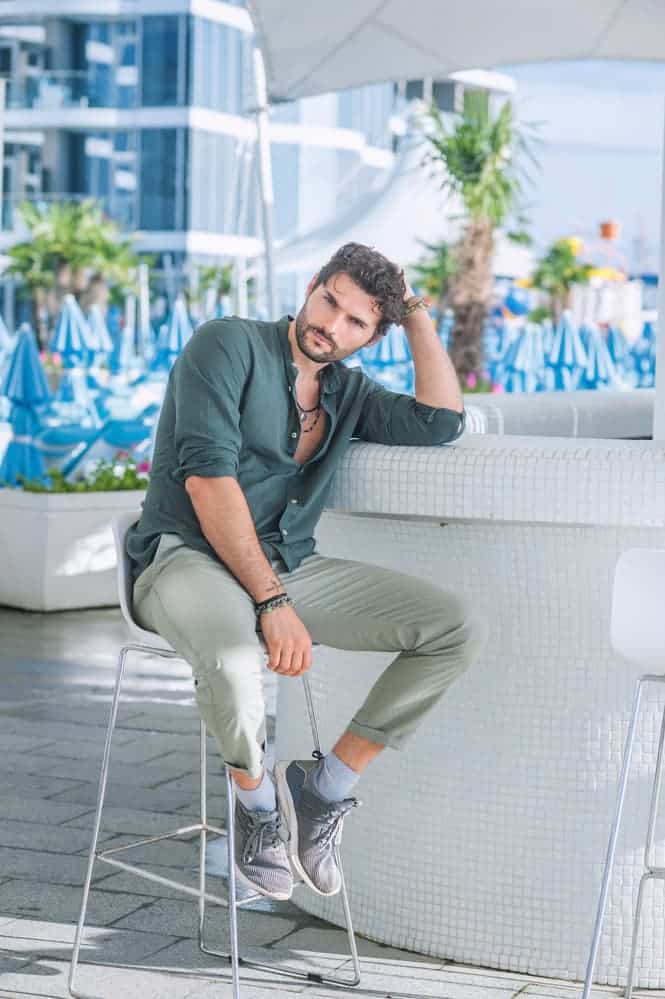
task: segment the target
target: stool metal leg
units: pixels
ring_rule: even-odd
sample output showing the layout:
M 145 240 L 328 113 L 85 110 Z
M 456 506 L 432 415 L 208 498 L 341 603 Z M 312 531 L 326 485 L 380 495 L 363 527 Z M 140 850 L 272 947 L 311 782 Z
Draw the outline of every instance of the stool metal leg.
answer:
M 643 687 L 648 682 L 665 682 L 665 676 L 647 674 L 640 678 L 637 685 L 625 748 L 614 820 L 611 831 L 593 936 L 587 967 L 582 999 L 588 999 L 591 988 L 599 944 L 620 827 Z M 651 867 L 649 857 L 653 844 L 663 765 L 665 734 L 665 711 L 661 724 L 656 770 L 652 792 L 649 824 L 645 852 L 645 866 L 647 870 L 640 880 L 632 940 L 626 991 L 626 999 L 631 999 L 635 960 L 644 884 L 650 879 L 656 877 L 665 877 L 665 869 Z
M 228 884 L 231 948 L 233 952 L 230 956 L 207 946 L 204 941 L 203 924 L 200 924 L 199 946 L 204 953 L 225 959 L 231 963 L 233 971 L 234 999 L 239 999 L 239 967 L 248 967 L 268 971 L 274 974 L 302 979 L 321 984 L 327 983 L 346 988 L 352 988 L 358 985 L 361 979 L 359 959 L 346 886 L 339 852 L 337 857 L 342 877 L 341 894 L 350 952 L 353 964 L 353 975 L 348 977 L 335 974 L 328 975 L 323 972 L 308 972 L 287 968 L 276 968 L 266 963 L 243 958 L 239 954 L 237 919 L 237 909 L 261 898 L 258 893 L 237 901 L 235 870 L 235 847 L 233 818 L 234 812 L 234 784 L 228 768 L 226 768 L 227 792 L 227 836 L 229 880 Z M 311 691 L 307 677 L 302 675 L 314 746 L 313 756 L 318 759 L 322 757 L 317 721 Z M 202 794 L 204 787 L 202 778 Z M 202 896 L 205 889 L 201 888 Z
M 126 645 L 120 652 L 111 710 L 108 724 L 98 791 L 98 797 L 96 810 L 81 907 L 70 965 L 68 984 L 69 993 L 78 999 L 86 999 L 85 995 L 75 989 L 75 978 L 78 966 L 80 950 L 87 909 L 92 874 L 95 860 L 108 774 L 112 739 L 117 717 L 120 692 L 127 654 L 131 647 Z
M 277 975 L 298 978 L 317 983 L 327 983 L 348 988 L 360 983 L 360 968 L 348 897 L 339 855 L 338 860 L 342 874 L 342 900 L 353 967 L 353 977 L 275 967 L 269 964 L 241 958 L 239 952 L 237 909 L 262 898 L 259 893 L 252 893 L 238 900 L 235 870 L 234 788 L 230 770 L 225 768 L 228 811 L 227 829 L 223 830 L 207 821 L 207 728 L 202 720 L 200 728 L 200 818 L 198 823 L 184 826 L 169 832 L 98 852 L 98 841 L 109 769 L 112 739 L 117 719 L 121 686 L 128 654 L 133 651 L 151 654 L 170 659 L 180 659 L 176 653 L 141 644 L 127 644 L 120 652 L 104 750 L 93 830 L 82 900 L 70 965 L 68 984 L 69 993 L 76 999 L 99 999 L 78 990 L 75 986 L 94 864 L 98 860 L 153 882 L 174 888 L 198 899 L 199 930 L 199 948 L 207 954 L 222 958 L 231 964 L 234 999 L 240 999 L 240 966 L 254 967 Z M 134 848 L 199 832 L 199 888 L 194 888 L 118 859 L 116 855 Z M 228 858 L 228 896 L 222 897 L 207 892 L 205 863 L 208 832 L 227 836 Z M 231 955 L 206 947 L 204 936 L 207 900 L 229 908 Z M 315 712 L 308 680 L 303 676 L 306 701 L 314 743 L 314 757 L 320 759 L 322 755 Z

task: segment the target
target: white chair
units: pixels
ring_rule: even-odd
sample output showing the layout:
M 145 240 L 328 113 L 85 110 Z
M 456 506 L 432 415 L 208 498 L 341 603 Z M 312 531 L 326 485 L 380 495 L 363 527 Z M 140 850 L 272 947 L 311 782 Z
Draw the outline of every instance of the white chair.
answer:
M 120 515 L 113 524 L 117 554 L 119 597 L 122 614 L 134 640 L 121 647 L 102 763 L 94 825 L 82 901 L 70 966 L 68 985 L 70 994 L 78 999 L 92 999 L 74 988 L 94 863 L 98 860 L 152 881 L 181 891 L 199 900 L 198 943 L 202 952 L 228 961 L 232 965 L 233 999 L 240 999 L 240 966 L 248 966 L 317 983 L 328 983 L 349 988 L 360 984 L 360 968 L 347 893 L 343 875 L 341 894 L 353 966 L 353 976 L 280 967 L 243 958 L 239 955 L 237 909 L 263 897 L 257 893 L 237 899 L 234 854 L 234 787 L 230 772 L 226 768 L 227 812 L 227 830 L 219 828 L 208 821 L 206 787 L 207 761 L 207 734 L 205 722 L 200 723 L 200 821 L 159 835 L 142 839 L 120 847 L 98 851 L 97 846 L 109 767 L 112 738 L 115 726 L 126 659 L 130 652 L 148 653 L 169 659 L 180 658 L 172 647 L 156 633 L 142 629 L 134 619 L 132 611 L 132 585 L 128 558 L 125 553 L 125 537 L 128 529 L 138 518 L 138 512 Z M 126 850 L 199 832 L 199 881 L 198 889 L 161 876 L 118 858 Z M 208 832 L 227 836 L 228 856 L 228 896 L 222 897 L 206 892 L 206 842 Z M 206 901 L 229 908 L 231 955 L 207 947 L 205 942 Z M 322 756 L 308 675 L 302 674 L 304 691 L 315 746 L 313 756 L 318 759 Z
M 611 612 L 611 642 L 614 649 L 626 659 L 652 669 L 662 669 L 665 662 L 665 550 L 631 549 L 621 555 L 616 565 Z M 593 937 L 586 973 L 583 999 L 587 999 L 590 992 L 623 808 L 642 692 L 645 684 L 652 682 L 665 683 L 665 675 L 646 673 L 640 677 L 636 687 L 631 718 L 625 747 L 615 815 L 611 831 Z M 651 879 L 665 879 L 665 868 L 656 866 L 651 859 L 660 791 L 665 740 L 665 710 L 661 723 L 644 856 L 644 871 L 639 884 L 626 989 L 626 999 L 631 999 L 635 960 L 644 886 Z

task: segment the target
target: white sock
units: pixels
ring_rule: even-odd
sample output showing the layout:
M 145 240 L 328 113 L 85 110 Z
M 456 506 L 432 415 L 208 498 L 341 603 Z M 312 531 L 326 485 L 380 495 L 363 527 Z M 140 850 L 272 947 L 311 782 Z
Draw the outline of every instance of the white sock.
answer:
M 235 791 L 237 796 L 247 810 L 254 811 L 275 811 L 277 807 L 275 787 L 270 773 L 265 769 L 263 775 L 261 782 L 255 789 L 249 790 L 241 788 L 235 781 Z
M 338 802 L 348 797 L 361 776 L 345 764 L 332 750 L 310 771 L 309 781 L 314 790 L 323 798 L 329 801 Z

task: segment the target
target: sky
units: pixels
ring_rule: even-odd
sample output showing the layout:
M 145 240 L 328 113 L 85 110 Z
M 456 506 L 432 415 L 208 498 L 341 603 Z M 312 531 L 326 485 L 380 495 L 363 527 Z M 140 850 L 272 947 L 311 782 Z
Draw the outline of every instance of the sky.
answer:
M 661 206 L 662 151 L 665 126 L 665 63 L 605 62 L 596 61 L 500 67 L 517 82 L 516 104 L 522 121 L 540 123 L 534 131 L 538 138 L 533 147 L 541 168 L 532 187 L 527 189 L 527 211 L 538 248 L 561 236 L 576 234 L 597 246 L 598 257 L 605 255 L 598 237 L 599 222 L 612 219 L 621 223 L 621 239 L 602 262 L 627 262 L 632 271 L 651 272 L 657 270 Z

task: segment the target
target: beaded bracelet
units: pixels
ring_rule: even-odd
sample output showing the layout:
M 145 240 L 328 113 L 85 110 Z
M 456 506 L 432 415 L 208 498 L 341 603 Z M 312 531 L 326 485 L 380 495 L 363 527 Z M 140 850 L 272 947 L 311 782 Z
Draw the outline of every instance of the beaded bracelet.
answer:
M 292 606 L 293 603 L 286 592 L 268 599 L 255 605 L 255 611 L 257 618 L 262 614 L 279 608 L 285 606 Z

